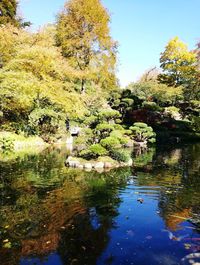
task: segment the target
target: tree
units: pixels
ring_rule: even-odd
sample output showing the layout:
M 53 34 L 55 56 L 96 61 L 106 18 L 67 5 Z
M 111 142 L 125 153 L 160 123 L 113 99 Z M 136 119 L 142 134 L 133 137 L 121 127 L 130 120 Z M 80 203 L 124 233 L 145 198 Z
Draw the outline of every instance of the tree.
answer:
M 30 26 L 30 22 L 23 22 L 22 18 L 20 18 L 17 14 L 18 1 L 14 0 L 1 0 L 0 3 L 0 25 L 9 23 L 15 26 L 19 27 L 23 27 Z
M 133 140 L 137 143 L 138 142 L 143 142 L 145 146 L 148 143 L 153 143 L 157 140 L 155 140 L 156 135 L 153 130 L 152 127 L 149 126 L 145 123 L 140 122 L 136 122 L 129 128 L 132 132 L 132 136 Z
M 197 57 L 197 61 L 199 68 L 200 71 L 200 41 L 198 44 L 197 42 L 197 47 L 196 51 Z
M 18 4 L 16 0 L 2 0 L 0 3 L 0 24 L 4 24 L 9 23 L 16 25 L 18 24 L 18 21 L 16 20 L 17 10 L 17 4 Z
M 116 43 L 111 39 L 109 26 L 110 18 L 106 9 L 101 4 L 100 0 L 71 0 L 66 3 L 62 12 L 58 15 L 57 26 L 57 41 L 59 46 L 61 46 L 63 54 L 74 68 L 80 71 L 80 75 L 79 79 L 81 83 L 81 91 L 84 93 L 86 81 L 91 80 L 98 82 L 102 79 L 102 73 L 112 81 L 116 60 L 115 56 L 116 52 Z M 105 82 L 105 79 L 100 81 Z
M 12 59 L 14 58 L 17 53 L 18 50 L 23 50 L 23 49 L 25 45 L 33 45 L 33 42 L 31 34 L 22 29 L 17 28 L 14 26 L 9 24 L 7 25 L 0 25 L 0 67 L 2 67 Z
M 178 37 L 176 37 L 171 40 L 170 40 L 160 58 L 161 67 L 163 70 L 163 74 L 160 74 L 158 78 L 161 83 L 164 83 L 170 86 L 177 87 L 191 82 L 195 77 L 197 73 L 197 68 L 196 66 L 197 60 L 195 52 L 191 51 L 189 51 L 187 45 L 181 41 L 180 41 Z
M 146 82 L 153 81 L 157 81 L 158 76 L 160 72 L 158 68 L 156 67 L 152 67 L 154 68 L 151 68 L 145 71 L 139 79 L 138 83 L 139 82 Z

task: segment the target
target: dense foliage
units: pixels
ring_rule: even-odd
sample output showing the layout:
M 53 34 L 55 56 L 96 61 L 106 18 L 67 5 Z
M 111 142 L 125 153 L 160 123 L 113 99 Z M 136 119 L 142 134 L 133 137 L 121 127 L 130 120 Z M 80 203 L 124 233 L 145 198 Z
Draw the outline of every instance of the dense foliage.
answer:
M 0 3 L 0 25 L 9 23 L 15 26 L 19 27 L 23 27 L 30 26 L 30 22 L 24 22 L 22 18 L 17 14 L 18 1 L 16 0 L 1 0 Z
M 58 15 L 55 25 L 48 25 L 34 33 L 26 30 L 22 27 L 21 20 L 17 16 L 17 2 L 3 0 L 0 4 L 1 15 L 0 20 L 0 130 L 26 135 L 38 135 L 48 142 L 54 141 L 67 134 L 66 129 L 66 123 L 81 127 L 81 131 L 76 140 L 78 155 L 89 158 L 108 155 L 119 158 L 118 150 L 127 146 L 132 146 L 134 142 L 142 142 L 146 144 L 155 142 L 155 130 L 158 136 L 160 132 L 169 133 L 173 132 L 177 138 L 184 133 L 194 134 L 198 137 L 200 130 L 200 45 L 193 51 L 189 51 L 186 45 L 176 37 L 169 41 L 160 58 L 162 72 L 156 68 L 148 69 L 137 82 L 132 83 L 125 89 L 120 89 L 116 76 L 116 62 L 117 44 L 111 37 L 109 25 L 110 21 L 110 16 L 99 0 L 73 0 L 67 1 L 63 9 Z M 126 154 L 120 157 L 125 160 Z

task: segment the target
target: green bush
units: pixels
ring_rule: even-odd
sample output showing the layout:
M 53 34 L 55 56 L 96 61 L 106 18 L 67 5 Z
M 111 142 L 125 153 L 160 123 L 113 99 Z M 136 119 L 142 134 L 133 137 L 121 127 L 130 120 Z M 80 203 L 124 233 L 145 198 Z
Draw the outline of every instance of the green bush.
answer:
M 94 144 L 89 147 L 89 151 L 90 151 L 92 156 L 95 158 L 99 157 L 100 156 L 105 156 L 109 153 L 108 152 L 104 147 L 99 144 Z
M 97 135 L 98 135 L 100 139 L 104 138 L 109 136 L 110 134 L 114 129 L 113 125 L 112 125 L 105 123 L 100 123 L 102 124 L 98 124 L 95 130 Z
M 0 138 L 0 149 L 8 151 L 12 151 L 14 148 L 14 143 L 13 139 L 12 139 L 8 137 L 4 137 Z
M 113 124 L 113 126 L 115 130 L 118 130 L 121 131 L 119 130 L 123 131 L 125 129 L 121 126 L 123 125 L 117 124 Z
M 120 140 L 119 142 L 118 138 L 110 136 L 106 138 L 101 140 L 100 143 L 102 146 L 109 150 L 111 150 L 111 149 L 120 147 Z
M 132 137 L 134 141 L 139 142 L 154 143 L 156 135 L 153 130 L 152 127 L 149 126 L 145 123 L 139 122 L 135 122 L 132 127 L 128 128 L 132 131 Z
M 52 108 L 46 107 L 48 108 L 37 108 L 32 111 L 29 116 L 29 126 L 34 133 L 44 138 L 46 134 L 47 135 L 50 136 L 48 135 L 56 134 L 62 122 L 62 126 L 64 127 L 65 116 L 62 112 L 55 110 Z
M 95 127 L 98 121 L 98 120 L 97 116 L 91 115 L 91 116 L 84 118 L 86 119 L 82 122 L 87 126 L 92 127 Z
M 119 119 L 121 116 L 120 112 L 116 110 L 110 109 L 108 110 L 103 110 L 99 112 L 99 119 L 103 121 L 107 121 L 108 122 L 112 120 Z
M 196 116 L 192 116 L 192 129 L 197 132 L 200 132 L 200 117 Z
M 92 157 L 92 152 L 90 150 L 86 149 L 87 150 L 83 150 L 77 155 L 85 159 L 91 159 Z
M 93 130 L 89 128 L 85 128 L 81 130 L 79 136 L 75 138 L 74 144 L 77 145 L 88 145 L 93 143 L 94 136 L 93 131 Z
M 119 130 L 115 130 L 111 132 L 110 135 L 112 137 L 117 138 L 120 143 L 121 144 L 123 145 L 128 143 L 130 139 L 128 138 L 130 137 L 128 137 L 123 134 L 127 132 L 125 130 L 123 131 Z
M 144 101 L 142 105 L 142 107 L 148 110 L 156 111 L 160 111 L 162 109 L 154 102 L 152 102 Z
M 112 149 L 110 152 L 110 156 L 115 160 L 119 161 L 120 162 L 125 162 L 125 163 L 129 161 L 131 157 L 130 156 L 130 155 L 127 151 L 123 150 L 116 149 Z

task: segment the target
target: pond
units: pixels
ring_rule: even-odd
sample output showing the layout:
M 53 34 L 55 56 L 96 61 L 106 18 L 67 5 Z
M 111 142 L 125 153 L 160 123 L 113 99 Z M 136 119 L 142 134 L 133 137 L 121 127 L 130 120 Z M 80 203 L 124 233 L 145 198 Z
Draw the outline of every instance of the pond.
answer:
M 151 265 L 200 264 L 200 144 L 187 144 L 179 146 L 162 146 L 151 149 L 147 152 L 137 152 L 134 156 L 134 167 L 117 169 L 102 173 L 94 172 L 87 172 L 66 168 L 64 164 L 66 157 L 66 149 L 48 149 L 39 153 L 23 154 L 19 156 L 15 154 L 1 154 L 0 175 L 0 265 L 65 265 L 69 264 L 88 265 L 102 264 L 123 265 Z

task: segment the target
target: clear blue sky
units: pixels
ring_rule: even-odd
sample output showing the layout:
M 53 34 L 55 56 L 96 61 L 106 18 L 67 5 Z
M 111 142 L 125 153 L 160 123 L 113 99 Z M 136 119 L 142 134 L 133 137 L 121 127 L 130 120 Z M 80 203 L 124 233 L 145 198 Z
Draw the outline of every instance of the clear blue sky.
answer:
M 189 49 L 193 49 L 200 38 L 200 0 L 102 0 L 105 7 L 109 10 L 112 19 L 111 26 L 111 32 L 114 39 L 118 41 L 119 45 L 119 55 L 118 76 L 123 87 L 136 79 L 147 69 L 154 66 L 159 66 L 159 57 L 166 44 L 172 37 L 177 36 L 189 45 Z M 24 17 L 32 22 L 35 28 L 54 21 L 57 13 L 63 6 L 65 0 L 20 0 L 21 10 Z

